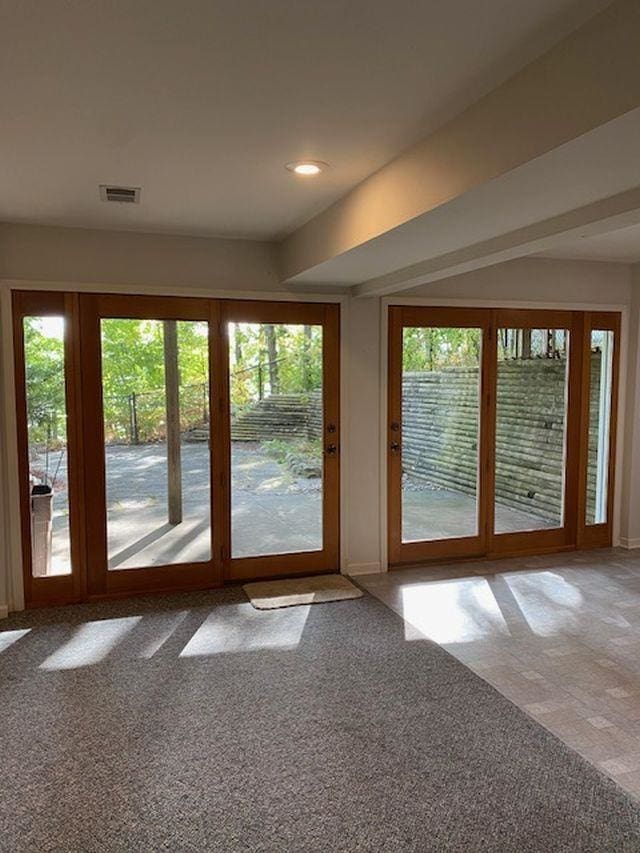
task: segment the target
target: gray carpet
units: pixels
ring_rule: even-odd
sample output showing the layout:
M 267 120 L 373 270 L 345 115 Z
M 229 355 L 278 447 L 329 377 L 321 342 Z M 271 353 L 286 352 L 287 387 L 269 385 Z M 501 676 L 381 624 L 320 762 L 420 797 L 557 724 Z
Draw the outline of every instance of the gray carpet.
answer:
M 448 654 L 427 641 L 405 641 L 403 622 L 373 598 L 266 612 L 256 611 L 236 589 L 217 593 L 158 598 L 28 613 L 0 623 L 0 800 L 0 849 L 7 853 L 26 851 L 173 851 L 292 851 L 386 851 L 492 851 L 526 853 L 640 851 L 640 809 L 608 780 Z

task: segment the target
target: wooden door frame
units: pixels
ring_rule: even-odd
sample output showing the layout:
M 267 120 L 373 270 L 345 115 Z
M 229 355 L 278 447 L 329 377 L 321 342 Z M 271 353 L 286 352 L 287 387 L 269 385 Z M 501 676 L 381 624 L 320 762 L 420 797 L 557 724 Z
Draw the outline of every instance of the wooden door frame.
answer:
M 96 599 L 147 592 L 163 592 L 217 587 L 222 584 L 221 550 L 217 520 L 217 509 L 214 505 L 215 483 L 219 480 L 215 454 L 210 454 L 210 514 L 211 556 L 209 561 L 170 564 L 140 568 L 109 570 L 107 553 L 106 476 L 105 468 L 100 329 L 100 321 L 107 318 L 198 321 L 210 323 L 216 312 L 209 300 L 187 297 L 128 296 L 109 294 L 80 294 L 80 325 L 82 332 L 82 381 L 83 407 L 82 432 L 85 437 L 85 493 L 93 496 L 86 503 L 86 556 L 88 598 Z M 214 414 L 217 410 L 215 397 L 219 392 L 214 375 L 217 329 L 209 325 L 210 434 L 214 435 Z
M 618 418 L 621 318 L 619 312 L 586 312 L 585 317 L 582 346 L 583 353 L 581 425 L 580 448 L 580 466 L 577 541 L 579 548 L 611 547 L 613 538 L 613 528 Z M 608 459 L 607 503 L 607 517 L 605 522 L 591 525 L 586 524 L 586 500 L 588 471 L 591 371 L 590 367 L 591 345 L 591 334 L 593 330 L 613 331 L 613 344 Z
M 481 556 L 490 558 L 568 550 L 578 547 L 601 547 L 611 544 L 614 513 L 615 475 L 621 315 L 618 311 L 589 312 L 558 309 L 441 307 L 428 305 L 388 305 L 388 369 L 386 442 L 388 551 L 389 565 L 393 567 L 437 560 Z M 479 495 L 480 515 L 485 521 L 478 552 L 470 549 L 468 539 L 448 539 L 431 542 L 401 543 L 401 455 L 389 452 L 390 443 L 399 436 L 390 429 L 393 422 L 401 423 L 401 370 L 403 326 L 480 326 L 478 312 L 486 312 L 488 327 L 483 335 L 480 482 Z M 563 526 L 559 528 L 496 534 L 494 530 L 495 458 L 497 363 L 497 330 L 504 328 L 565 328 L 569 330 L 569 359 L 567 369 L 567 418 L 565 428 L 565 469 Z M 586 499 L 586 470 L 588 447 L 588 405 L 590 332 L 593 328 L 614 330 L 614 337 L 608 485 L 607 523 L 588 526 L 583 522 Z
M 14 359 L 21 537 L 25 607 L 33 607 L 68 604 L 82 600 L 86 595 L 86 579 L 84 555 L 86 550 L 84 518 L 82 508 L 86 504 L 82 468 L 82 431 L 78 429 L 79 417 L 83 407 L 80 377 L 81 368 L 78 343 L 80 331 L 77 293 L 72 293 L 30 290 L 12 292 L 12 318 L 14 342 Z M 66 440 L 71 574 L 46 577 L 34 577 L 32 573 L 31 528 L 31 499 L 29 485 L 29 457 L 26 382 L 26 368 L 24 356 L 24 335 L 23 318 L 28 317 L 61 316 L 65 320 L 64 355 L 66 422 Z
M 229 345 L 228 326 L 230 322 L 323 325 L 323 442 L 335 444 L 338 449 L 334 456 L 323 452 L 323 545 L 322 550 L 236 558 L 232 557 L 231 512 L 231 443 L 229 369 L 224 370 L 221 407 L 222 415 L 221 463 L 223 497 L 220 505 L 226 521 L 223 571 L 225 580 L 236 581 L 290 575 L 336 572 L 340 570 L 340 306 L 334 303 L 246 300 L 221 300 L 221 364 L 229 366 Z M 335 427 L 334 431 L 327 433 L 329 423 Z
M 562 527 L 503 533 L 495 533 L 492 525 L 488 546 L 488 557 L 496 557 L 520 554 L 559 551 L 575 547 L 577 539 L 577 502 L 578 496 L 580 451 L 579 447 L 582 382 L 583 332 L 584 312 L 538 309 L 496 309 L 494 317 L 496 336 L 499 329 L 564 329 L 569 331 L 569 349 L 566 380 L 567 384 L 565 433 L 565 446 L 563 502 L 563 522 Z M 495 425 L 497 411 L 495 401 L 491 407 L 493 413 L 490 468 L 495 476 Z M 492 371 L 493 381 L 493 400 L 496 401 L 497 381 L 497 358 Z
M 482 466 L 487 456 L 490 434 L 487 428 L 490 397 L 490 378 L 491 356 L 496 343 L 491 341 L 491 326 L 492 310 L 484 308 L 410 306 L 389 306 L 388 339 L 388 372 L 386 446 L 388 495 L 387 500 L 388 556 L 391 565 L 411 564 L 426 560 L 480 556 L 486 551 L 489 502 L 486 492 L 488 481 Z M 478 532 L 476 536 L 427 541 L 402 542 L 402 497 L 401 480 L 402 456 L 402 330 L 406 327 L 480 328 L 482 332 L 482 343 L 480 367 L 477 516 Z M 392 442 L 400 443 L 400 454 L 392 450 Z
M 216 587 L 229 580 L 266 575 L 340 571 L 340 303 L 207 298 L 194 296 L 132 295 L 116 293 L 16 290 L 12 292 L 12 317 L 14 342 L 24 587 L 26 606 L 41 606 L 143 593 Z M 209 323 L 211 478 L 212 557 L 209 562 L 112 571 L 107 570 L 105 468 L 101 373 L 100 317 L 201 320 Z M 225 450 L 225 436 L 230 438 L 227 324 L 223 316 L 243 321 L 322 324 L 324 331 L 323 361 L 324 423 L 336 426 L 329 440 L 337 445 L 338 453 L 324 458 L 323 549 L 318 551 L 232 560 L 230 544 L 230 446 Z M 72 564 L 71 576 L 31 577 L 31 552 L 28 441 L 23 330 L 22 319 L 26 316 L 62 315 L 65 319 L 65 387 L 67 410 L 67 441 Z

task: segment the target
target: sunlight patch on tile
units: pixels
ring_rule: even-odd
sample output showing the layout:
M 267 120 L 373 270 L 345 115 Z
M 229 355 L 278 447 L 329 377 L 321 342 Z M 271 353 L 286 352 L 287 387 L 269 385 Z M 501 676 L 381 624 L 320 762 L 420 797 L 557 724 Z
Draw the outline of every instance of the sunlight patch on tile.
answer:
M 579 589 L 556 573 L 545 571 L 545 572 L 505 574 L 501 576 L 508 587 L 515 602 L 531 631 L 539 636 L 552 636 L 577 624 L 577 615 L 584 605 L 584 598 Z
M 422 639 L 424 635 L 438 643 L 464 643 L 490 636 L 509 635 L 509 629 L 486 578 L 472 578 L 407 586 L 402 589 L 402 614 L 405 620 L 405 640 Z

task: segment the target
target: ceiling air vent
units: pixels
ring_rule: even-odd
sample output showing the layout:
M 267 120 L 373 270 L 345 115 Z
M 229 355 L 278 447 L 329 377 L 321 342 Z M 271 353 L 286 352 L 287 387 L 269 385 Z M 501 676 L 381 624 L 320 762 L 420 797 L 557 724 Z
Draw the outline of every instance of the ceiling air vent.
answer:
M 127 187 L 108 185 L 100 185 L 100 197 L 102 201 L 110 202 L 131 203 L 139 203 L 141 190 L 141 187 Z

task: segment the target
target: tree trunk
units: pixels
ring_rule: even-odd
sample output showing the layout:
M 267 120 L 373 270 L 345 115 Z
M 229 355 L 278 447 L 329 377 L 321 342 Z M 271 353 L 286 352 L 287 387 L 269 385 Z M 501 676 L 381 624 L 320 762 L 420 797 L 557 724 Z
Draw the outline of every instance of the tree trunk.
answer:
M 308 325 L 305 325 L 303 331 L 303 383 L 305 392 L 311 390 L 311 357 L 312 327 Z
M 173 320 L 164 320 L 164 360 L 165 382 L 166 424 L 167 456 L 168 499 L 168 520 L 171 525 L 182 523 L 182 485 L 181 462 L 180 427 L 179 378 L 177 333 L 177 323 Z
M 236 365 L 241 364 L 243 360 L 243 356 L 241 336 L 240 328 L 238 323 L 234 323 L 234 337 L 235 357 L 235 361 Z
M 264 329 L 267 347 L 269 375 L 270 389 L 271 394 L 279 394 L 279 375 L 277 359 L 278 356 L 275 326 L 272 324 L 265 324 L 263 327 Z

